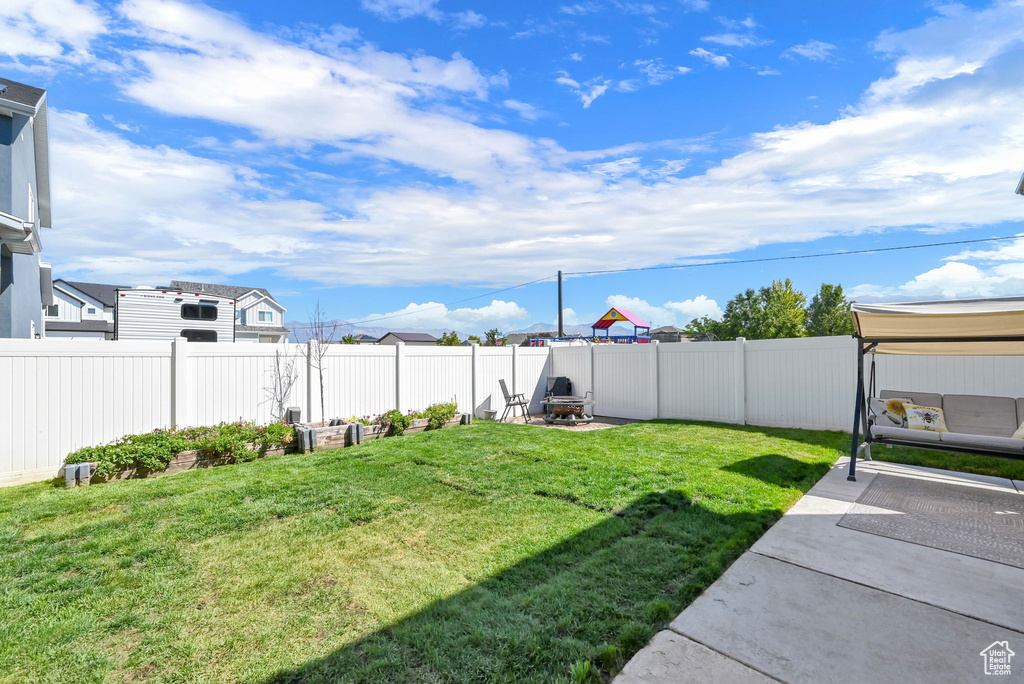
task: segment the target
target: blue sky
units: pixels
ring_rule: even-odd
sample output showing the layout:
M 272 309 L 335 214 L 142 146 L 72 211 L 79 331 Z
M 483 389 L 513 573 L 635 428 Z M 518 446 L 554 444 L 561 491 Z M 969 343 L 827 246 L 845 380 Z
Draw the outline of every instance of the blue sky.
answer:
M 1019 65 L 1024 62 L 1024 6 L 1019 2 L 948 3 L 868 0 L 859 3 L 587 0 L 566 3 L 441 0 L 364 0 L 308 2 L 5 0 L 0 3 L 0 74 L 49 90 L 55 227 L 44 236 L 44 255 L 63 278 L 155 286 L 174 278 L 268 287 L 299 321 L 319 299 L 330 316 L 359 321 L 379 314 L 410 313 L 379 324 L 391 328 L 513 329 L 556 319 L 554 287 L 550 281 L 485 297 L 488 291 L 564 272 L 832 252 L 1023 233 L 1024 200 L 1011 193 L 1024 164 L 1024 95 L 1019 86 Z M 588 324 L 612 304 L 634 309 L 655 324 L 683 324 L 694 315 L 714 314 L 738 291 L 788 277 L 809 294 L 822 282 L 838 282 L 860 299 L 910 299 L 1020 294 L 1024 284 L 1024 240 L 870 255 L 573 278 L 566 280 L 567 321 Z M 436 304 L 476 297 L 448 308 Z

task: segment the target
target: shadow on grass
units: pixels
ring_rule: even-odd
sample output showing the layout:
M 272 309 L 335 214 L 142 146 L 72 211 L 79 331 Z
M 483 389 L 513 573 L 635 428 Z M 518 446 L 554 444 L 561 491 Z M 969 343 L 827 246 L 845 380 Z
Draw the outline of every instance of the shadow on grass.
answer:
M 763 454 L 723 466 L 721 470 L 739 474 L 760 480 L 769 484 L 785 487 L 794 486 L 806 490 L 829 471 L 829 464 L 806 462 L 780 454 Z
M 573 662 L 591 659 L 594 672 L 608 679 L 661 628 L 712 582 L 782 514 L 774 509 L 723 515 L 710 510 L 677 490 L 647 494 L 618 514 L 463 591 L 326 656 L 272 676 L 264 684 L 347 682 L 549 682 L 567 679 Z

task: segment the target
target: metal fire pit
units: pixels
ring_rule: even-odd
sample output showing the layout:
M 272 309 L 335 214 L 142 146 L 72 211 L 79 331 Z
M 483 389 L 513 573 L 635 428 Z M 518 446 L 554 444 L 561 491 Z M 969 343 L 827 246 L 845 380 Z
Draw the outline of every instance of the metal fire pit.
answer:
M 595 404 L 594 400 L 589 398 L 589 391 L 587 396 L 548 396 L 543 401 L 545 412 L 543 418 L 546 423 L 553 424 L 574 424 L 591 422 L 595 419 L 590 408 Z

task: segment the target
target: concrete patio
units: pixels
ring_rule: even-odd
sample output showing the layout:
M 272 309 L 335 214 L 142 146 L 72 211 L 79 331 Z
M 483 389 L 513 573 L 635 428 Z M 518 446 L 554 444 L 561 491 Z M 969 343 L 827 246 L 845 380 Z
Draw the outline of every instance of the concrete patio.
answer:
M 951 682 L 990 681 L 981 652 L 992 643 L 1005 641 L 1018 655 L 1011 659 L 1011 674 L 997 678 L 1001 681 L 1024 681 L 1024 569 L 836 525 L 877 476 L 885 475 L 1023 494 L 1023 482 L 879 462 L 858 463 L 858 482 L 847 482 L 848 459 L 842 459 L 770 530 L 627 665 L 615 680 L 616 684 L 707 682 Z

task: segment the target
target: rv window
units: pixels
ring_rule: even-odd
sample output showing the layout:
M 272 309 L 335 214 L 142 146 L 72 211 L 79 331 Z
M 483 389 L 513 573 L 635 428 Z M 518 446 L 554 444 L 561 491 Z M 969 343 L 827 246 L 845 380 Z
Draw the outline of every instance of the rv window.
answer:
M 195 304 L 183 304 L 181 307 L 181 318 L 188 320 L 217 320 L 218 312 L 216 304 L 203 302 Z
M 186 329 L 181 331 L 180 336 L 191 342 L 217 342 L 217 335 L 216 331 L 208 330 L 198 330 Z

